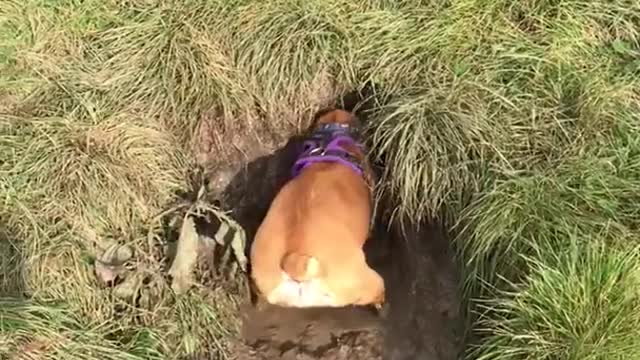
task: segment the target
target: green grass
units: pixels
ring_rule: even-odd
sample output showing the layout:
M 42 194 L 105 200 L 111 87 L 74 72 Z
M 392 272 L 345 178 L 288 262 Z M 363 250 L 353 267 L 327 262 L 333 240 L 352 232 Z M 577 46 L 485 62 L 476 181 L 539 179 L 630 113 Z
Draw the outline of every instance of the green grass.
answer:
M 52 359 L 96 359 L 175 358 L 207 352 L 226 353 L 228 339 L 237 333 L 234 296 L 219 289 L 198 289 L 185 297 L 173 297 L 162 278 L 159 253 L 150 240 L 160 236 L 156 216 L 174 201 L 176 191 L 188 189 L 187 174 L 193 167 L 204 128 L 223 134 L 245 134 L 267 142 L 274 136 L 284 138 L 308 123 L 311 113 L 344 92 L 372 80 L 391 101 L 375 111 L 369 129 L 374 142 L 373 153 L 388 159 L 384 189 L 394 196 L 398 210 L 416 219 L 438 215 L 446 219 L 454 235 L 463 270 L 470 359 L 633 359 L 639 357 L 637 275 L 640 225 L 640 4 L 627 0 L 421 1 L 271 0 L 105 1 L 5 0 L 0 3 L 0 160 L 0 293 L 5 297 L 0 312 L 0 352 L 13 353 L 26 348 Z M 152 276 L 150 285 L 162 301 L 150 302 L 147 307 L 134 307 L 99 286 L 93 273 L 92 258 L 114 240 L 134 248 L 133 267 Z M 211 150 L 223 161 L 228 148 L 213 137 Z
M 638 254 L 637 247 L 620 251 L 609 249 L 601 244 L 577 245 L 577 241 L 598 240 L 573 237 L 569 242 L 571 246 L 564 249 L 557 249 L 557 254 L 542 261 L 535 259 L 523 259 L 532 270 L 528 282 L 517 285 L 512 283 L 513 290 L 501 292 L 501 297 L 487 302 L 487 308 L 493 315 L 480 322 L 482 331 L 488 336 L 485 342 L 477 348 L 476 358 L 484 360 L 491 359 L 548 359 L 565 358 L 596 359 L 634 359 L 640 356 L 636 330 L 640 324 L 638 312 L 640 306 L 635 289 L 639 281 Z

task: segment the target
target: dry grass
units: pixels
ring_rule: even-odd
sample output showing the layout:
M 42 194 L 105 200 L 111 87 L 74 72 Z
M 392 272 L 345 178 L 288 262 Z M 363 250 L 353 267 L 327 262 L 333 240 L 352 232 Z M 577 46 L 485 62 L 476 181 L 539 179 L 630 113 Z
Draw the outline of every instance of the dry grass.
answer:
M 177 358 L 209 351 L 225 354 L 225 339 L 235 332 L 233 297 L 220 289 L 200 289 L 185 297 L 171 297 L 160 274 L 163 268 L 154 241 L 159 235 L 156 215 L 175 200 L 176 191 L 188 189 L 187 174 L 193 167 L 195 133 L 205 120 L 221 133 L 288 135 L 307 120 L 309 114 L 341 92 L 373 80 L 392 101 L 375 111 L 370 128 L 376 154 L 387 158 L 386 189 L 396 197 L 398 210 L 416 218 L 444 215 L 455 233 L 465 277 L 470 334 L 469 357 L 489 359 L 624 359 L 637 357 L 640 345 L 633 326 L 617 326 L 620 318 L 636 319 L 638 295 L 633 282 L 638 270 L 637 246 L 640 216 L 640 5 L 633 1 L 467 0 L 446 1 L 236 0 L 142 1 L 4 0 L 0 6 L 0 247 L 2 254 L 1 293 L 6 295 L 0 315 L 0 352 L 11 353 L 28 345 L 48 358 Z M 115 241 L 128 244 L 135 249 L 134 266 L 149 275 L 162 300 L 141 308 L 116 299 L 96 282 L 91 268 L 97 251 Z M 597 302 L 606 294 L 612 302 Z

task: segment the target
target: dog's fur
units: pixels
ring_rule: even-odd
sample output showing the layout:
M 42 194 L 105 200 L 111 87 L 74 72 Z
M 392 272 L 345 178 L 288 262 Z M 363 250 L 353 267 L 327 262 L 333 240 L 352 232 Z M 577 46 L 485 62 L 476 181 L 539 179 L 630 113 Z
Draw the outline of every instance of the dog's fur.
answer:
M 372 209 L 371 173 L 364 154 L 358 149 L 345 149 L 361 160 L 366 176 L 362 176 L 343 164 L 333 163 L 315 163 L 310 165 L 283 187 L 273 201 L 264 220 L 258 229 L 250 253 L 252 271 L 251 276 L 261 298 L 272 304 L 293 307 L 312 307 L 321 306 L 338 307 L 350 305 L 374 305 L 379 308 L 384 302 L 384 282 L 380 275 L 368 266 L 362 249 L 369 233 Z M 358 119 L 351 113 L 341 110 L 332 110 L 320 116 L 317 120 L 315 126 L 327 123 L 347 123 L 355 125 Z

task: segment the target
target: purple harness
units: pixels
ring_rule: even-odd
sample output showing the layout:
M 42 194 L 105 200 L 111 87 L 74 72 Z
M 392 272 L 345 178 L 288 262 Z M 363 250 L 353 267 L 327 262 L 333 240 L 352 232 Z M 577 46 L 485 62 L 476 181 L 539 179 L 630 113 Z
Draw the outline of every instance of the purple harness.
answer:
M 298 157 L 292 169 L 292 176 L 295 177 L 301 173 L 306 167 L 315 163 L 326 162 L 330 162 L 339 163 L 349 167 L 357 173 L 362 176 L 363 172 L 360 162 L 344 148 L 350 145 L 358 147 L 364 151 L 363 145 L 355 141 L 351 134 L 349 125 L 344 124 L 333 123 L 329 124 L 324 124 L 314 131 L 311 136 L 304 141 L 302 153 Z

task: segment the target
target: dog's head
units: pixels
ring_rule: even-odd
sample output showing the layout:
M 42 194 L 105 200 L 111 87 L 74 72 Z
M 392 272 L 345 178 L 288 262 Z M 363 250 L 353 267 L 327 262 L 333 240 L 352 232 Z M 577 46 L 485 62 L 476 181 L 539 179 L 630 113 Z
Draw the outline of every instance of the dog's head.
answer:
M 323 110 L 317 113 L 314 119 L 312 128 L 314 129 L 322 125 L 334 123 L 347 125 L 351 128 L 356 131 L 360 131 L 360 123 L 358 117 L 351 112 L 339 109 L 326 109 L 328 110 Z
M 331 124 L 339 124 L 348 126 L 348 132 L 353 139 L 358 142 L 362 141 L 362 135 L 359 121 L 357 116 L 351 112 L 340 109 L 331 109 L 329 110 L 324 110 L 317 113 L 314 119 L 312 130 L 313 131 L 324 125 Z M 354 156 L 362 161 L 366 161 L 365 156 L 361 149 L 355 146 L 349 146 L 344 148 Z
M 346 110 L 331 108 L 332 109 L 321 110 L 315 115 L 312 127 L 312 131 L 323 125 L 335 123 L 348 125 L 350 134 L 356 141 L 361 142 L 363 141 L 363 129 L 359 117 L 352 112 Z M 356 147 L 349 147 L 347 150 L 355 157 L 361 161 L 364 171 L 365 180 L 372 190 L 374 186 L 376 178 L 365 152 Z

